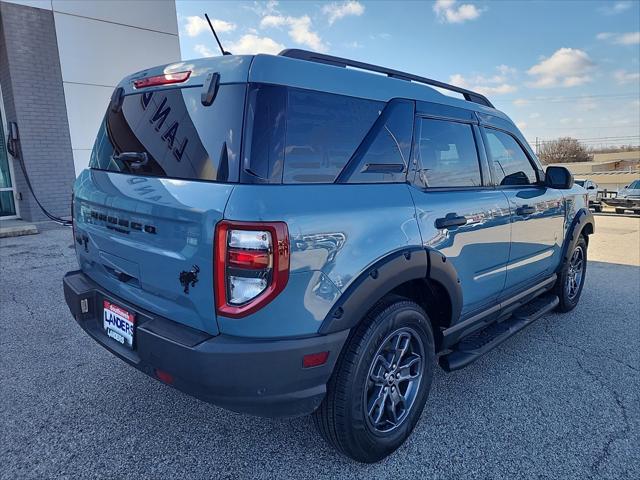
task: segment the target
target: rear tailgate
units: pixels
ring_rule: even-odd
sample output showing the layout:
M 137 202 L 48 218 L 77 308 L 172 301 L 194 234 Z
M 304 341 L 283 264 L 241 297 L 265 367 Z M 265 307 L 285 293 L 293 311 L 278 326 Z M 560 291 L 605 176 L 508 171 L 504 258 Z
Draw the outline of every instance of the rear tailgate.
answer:
M 202 61 L 158 68 L 132 76 L 121 84 L 122 101 L 108 108 L 91 155 L 90 168 L 81 173 L 75 184 L 74 216 L 79 264 L 85 273 L 108 291 L 134 305 L 162 316 L 212 334 L 217 334 L 213 279 L 213 239 L 215 224 L 222 219 L 227 200 L 238 177 L 246 85 L 237 81 L 246 77 L 251 57 L 235 57 L 235 67 L 227 59 Z M 185 84 L 136 89 L 131 86 L 134 79 L 161 75 L 168 71 L 191 71 Z M 209 105 L 202 101 L 203 83 L 212 72 L 220 74 L 220 84 L 213 103 Z

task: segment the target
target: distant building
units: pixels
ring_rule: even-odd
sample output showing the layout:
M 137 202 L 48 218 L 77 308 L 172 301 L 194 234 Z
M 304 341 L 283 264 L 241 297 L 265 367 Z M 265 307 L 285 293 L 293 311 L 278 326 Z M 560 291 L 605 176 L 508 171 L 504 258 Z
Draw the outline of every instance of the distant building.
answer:
M 598 184 L 600 190 L 616 191 L 621 188 L 640 178 L 640 150 L 637 151 L 595 154 L 593 161 L 587 162 L 580 162 L 560 164 L 554 164 L 568 168 L 573 174 L 575 178 L 586 179 L 592 180 Z
M 0 0 L 0 134 L 0 219 L 15 218 L 37 221 L 46 219 L 35 203 L 17 161 L 8 154 L 5 143 L 8 123 L 16 122 L 19 130 L 24 161 L 28 175 L 40 202 L 55 216 L 68 216 L 72 183 L 77 173 L 88 165 L 92 145 L 111 94 L 117 82 L 127 74 L 156 65 L 180 60 L 180 53 L 175 3 L 171 1 L 117 0 L 102 1 L 48 0 Z

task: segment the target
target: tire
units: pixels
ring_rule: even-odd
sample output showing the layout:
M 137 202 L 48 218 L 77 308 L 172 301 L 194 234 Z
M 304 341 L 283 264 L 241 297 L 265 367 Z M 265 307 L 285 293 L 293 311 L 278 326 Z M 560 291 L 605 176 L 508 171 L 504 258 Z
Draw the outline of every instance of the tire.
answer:
M 624 214 L 626 210 L 623 208 L 615 208 L 615 213 L 618 214 Z
M 600 205 L 596 205 L 595 207 L 594 205 L 594 210 L 597 214 L 598 213 L 602 212 L 602 207 Z
M 408 437 L 419 420 L 430 390 L 435 362 L 434 342 L 431 324 L 427 315 L 419 305 L 402 297 L 387 297 L 371 310 L 354 330 L 346 343 L 327 387 L 326 397 L 313 415 L 314 422 L 324 439 L 338 451 L 359 462 L 370 463 L 380 461 L 401 446 Z M 398 344 L 407 346 L 397 369 L 391 368 L 395 372 L 415 379 L 397 380 L 384 377 L 386 362 L 391 367 L 401 348 L 392 352 L 385 347 Z M 393 396 L 392 391 L 404 394 L 406 403 L 392 402 Z M 392 409 L 395 414 L 397 423 L 395 427 L 386 419 L 375 422 L 380 417 L 393 418 Z M 387 408 L 374 406 L 369 416 L 369 406 L 382 404 Z M 421 361 L 414 360 L 422 354 Z
M 577 304 L 580 298 L 586 276 L 587 264 L 587 244 L 584 236 L 580 235 L 580 238 L 564 263 L 560 272 L 559 277 L 554 288 L 554 293 L 559 297 L 559 304 L 556 310 L 560 312 L 567 312 L 572 310 Z M 582 259 L 580 271 L 577 272 L 575 262 L 579 256 Z

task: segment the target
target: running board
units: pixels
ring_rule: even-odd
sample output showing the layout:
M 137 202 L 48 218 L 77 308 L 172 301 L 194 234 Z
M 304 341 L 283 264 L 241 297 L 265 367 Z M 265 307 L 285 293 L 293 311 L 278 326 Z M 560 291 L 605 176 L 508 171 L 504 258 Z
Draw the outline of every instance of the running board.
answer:
M 470 364 L 499 345 L 518 332 L 555 308 L 559 303 L 558 296 L 551 294 L 545 294 L 536 298 L 514 311 L 511 317 L 501 322 L 493 323 L 483 329 L 469 335 L 452 347 L 453 351 L 440 357 L 439 362 L 441 367 L 448 372 L 458 370 Z

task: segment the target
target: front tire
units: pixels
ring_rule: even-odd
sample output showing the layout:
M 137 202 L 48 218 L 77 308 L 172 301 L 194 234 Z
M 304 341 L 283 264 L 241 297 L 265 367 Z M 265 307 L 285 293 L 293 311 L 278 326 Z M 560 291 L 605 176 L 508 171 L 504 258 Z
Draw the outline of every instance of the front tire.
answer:
M 581 235 L 578 241 L 569 255 L 562 268 L 553 291 L 559 296 L 559 304 L 556 310 L 560 312 L 567 312 L 575 308 L 580 298 L 586 276 L 587 258 L 587 244 L 585 238 Z
M 615 208 L 615 213 L 618 214 L 624 214 L 626 211 L 626 209 L 624 208 Z
M 337 450 L 359 462 L 372 463 L 381 460 L 397 449 L 409 436 L 419 419 L 427 399 L 433 376 L 435 354 L 433 335 L 430 322 L 425 312 L 419 305 L 402 297 L 387 297 L 369 313 L 355 329 L 344 348 L 327 388 L 327 394 L 321 405 L 313 415 L 314 422 L 324 439 Z

